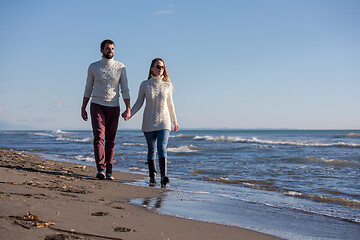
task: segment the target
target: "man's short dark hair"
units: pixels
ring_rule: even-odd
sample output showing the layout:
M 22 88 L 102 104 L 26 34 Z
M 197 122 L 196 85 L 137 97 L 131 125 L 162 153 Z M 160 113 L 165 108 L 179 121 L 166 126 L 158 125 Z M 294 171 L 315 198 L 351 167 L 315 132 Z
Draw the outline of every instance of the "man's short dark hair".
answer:
M 101 49 L 104 49 L 106 44 L 111 44 L 115 46 L 115 44 L 112 40 L 106 39 L 108 40 L 104 40 L 101 44 Z

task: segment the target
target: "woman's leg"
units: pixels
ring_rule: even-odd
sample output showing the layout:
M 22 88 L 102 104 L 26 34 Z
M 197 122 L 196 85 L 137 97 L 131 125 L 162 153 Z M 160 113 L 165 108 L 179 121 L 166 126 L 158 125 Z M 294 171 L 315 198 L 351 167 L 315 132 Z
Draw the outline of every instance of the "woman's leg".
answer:
M 159 158 L 159 162 L 161 177 L 161 183 L 164 187 L 169 181 L 169 180 L 167 176 L 167 145 L 170 132 L 169 130 L 160 130 L 159 132 L 158 130 L 157 142 L 157 146 Z
M 156 150 L 155 148 L 157 140 L 157 132 L 144 132 L 145 137 L 147 142 L 148 149 L 147 160 L 147 165 L 148 163 L 150 182 L 152 183 L 156 183 L 156 172 L 157 174 L 156 167 Z
M 144 132 L 145 137 L 146 139 L 148 150 L 147 156 L 147 160 L 152 160 L 156 159 L 156 148 L 157 136 L 157 132 L 153 131 L 154 132 Z
M 158 157 L 161 158 L 167 158 L 167 147 L 170 131 L 166 129 L 158 131 L 157 132 L 157 145 Z

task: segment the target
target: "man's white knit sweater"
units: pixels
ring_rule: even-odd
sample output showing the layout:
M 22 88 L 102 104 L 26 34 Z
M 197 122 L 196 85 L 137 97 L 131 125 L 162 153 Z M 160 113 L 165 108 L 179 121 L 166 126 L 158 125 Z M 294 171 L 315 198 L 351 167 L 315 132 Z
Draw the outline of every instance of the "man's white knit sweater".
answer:
M 88 71 L 87 80 L 84 93 L 84 97 L 92 98 L 91 102 L 101 105 L 106 106 L 114 107 L 119 106 L 119 85 L 121 88 L 121 92 L 123 99 L 130 99 L 126 70 L 124 64 L 111 59 L 102 58 L 102 60 L 93 63 L 89 65 Z
M 170 82 L 163 81 L 163 77 L 153 77 L 149 79 L 142 82 L 140 86 L 138 98 L 131 110 L 131 116 L 135 115 L 139 111 L 143 104 L 146 98 L 146 104 L 143 116 L 142 131 L 147 132 L 156 131 L 166 129 L 171 130 L 171 122 L 177 122 L 176 118 L 175 111 L 173 103 L 172 92 L 173 88 Z

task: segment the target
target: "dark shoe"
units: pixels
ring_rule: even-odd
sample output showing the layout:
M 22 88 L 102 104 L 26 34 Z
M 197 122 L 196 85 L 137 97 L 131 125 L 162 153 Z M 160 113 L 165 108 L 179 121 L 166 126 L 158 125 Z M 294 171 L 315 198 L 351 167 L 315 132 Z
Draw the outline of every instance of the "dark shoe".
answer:
M 165 187 L 168 182 L 169 184 L 169 178 L 166 176 L 161 179 L 161 183 L 162 187 Z
M 97 176 L 96 174 L 96 179 L 97 177 L 100 181 L 101 180 L 105 179 L 105 172 L 103 171 L 98 171 Z
M 107 173 L 106 175 L 106 179 L 109 180 L 114 180 L 114 176 L 113 178 L 112 173 Z

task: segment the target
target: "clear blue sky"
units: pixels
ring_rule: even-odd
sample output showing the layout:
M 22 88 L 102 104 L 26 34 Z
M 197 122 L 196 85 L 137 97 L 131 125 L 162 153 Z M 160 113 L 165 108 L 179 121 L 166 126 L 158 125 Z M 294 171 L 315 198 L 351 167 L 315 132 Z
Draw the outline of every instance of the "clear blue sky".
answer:
M 85 122 L 79 117 L 88 65 L 100 59 L 99 43 L 108 38 L 115 41 L 115 59 L 124 63 L 127 68 L 132 105 L 136 100 L 139 84 L 146 78 L 151 60 L 156 57 L 164 57 L 172 81 L 175 87 L 174 100 L 180 128 L 287 128 L 310 129 L 360 129 L 360 0 L 235 0 L 229 1 L 159 0 L 123 1 L 67 0 L 59 1 L 37 0 L 0 1 L 0 128 L 69 129 L 91 129 L 90 122 Z M 120 121 L 119 128 L 141 128 L 142 110 L 128 122 Z

